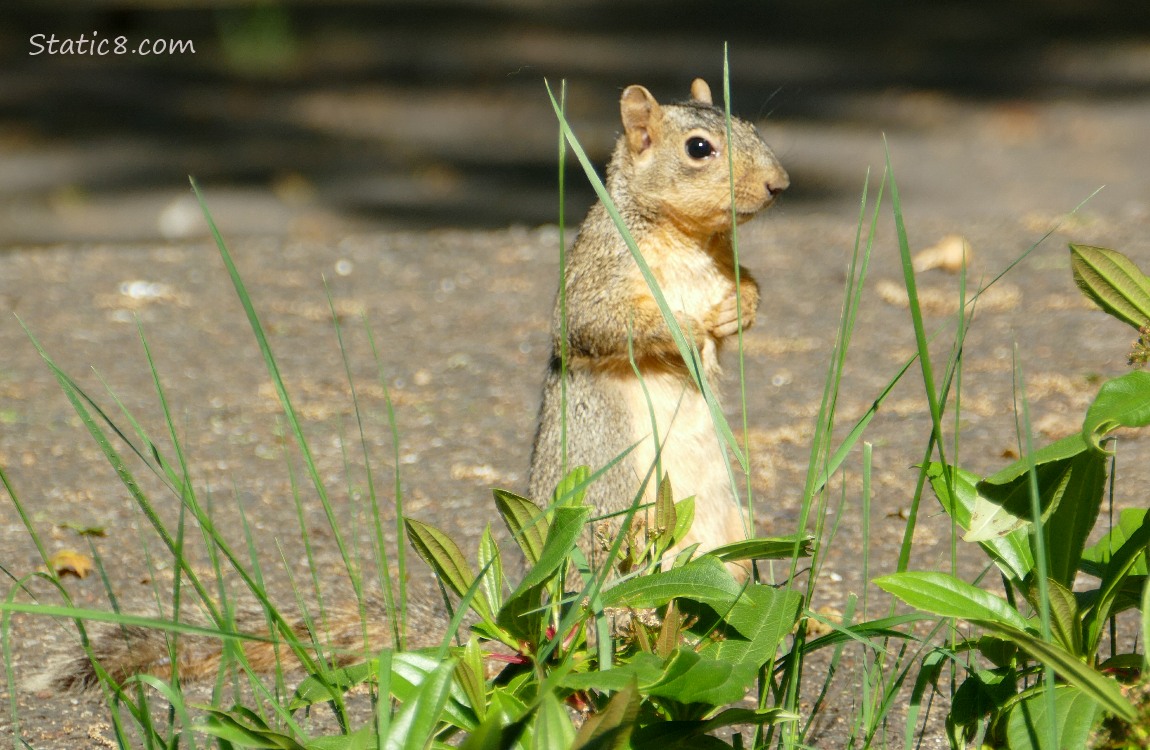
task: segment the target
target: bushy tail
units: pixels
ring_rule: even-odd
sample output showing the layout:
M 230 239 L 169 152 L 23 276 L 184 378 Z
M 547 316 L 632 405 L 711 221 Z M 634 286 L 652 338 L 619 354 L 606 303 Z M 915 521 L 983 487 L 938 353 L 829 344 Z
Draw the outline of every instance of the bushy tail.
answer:
M 165 680 L 172 677 L 172 656 L 174 652 L 179 680 L 186 682 L 215 678 L 223 664 L 225 651 L 224 636 L 174 634 L 157 629 L 133 625 L 88 625 L 89 650 L 72 655 L 52 670 L 51 684 L 61 690 L 92 688 L 100 683 L 98 668 L 119 685 L 133 675 L 148 674 Z M 354 610 L 343 610 L 329 614 L 324 623 L 315 625 L 315 636 L 303 620 L 290 623 L 291 637 L 328 665 L 343 666 L 366 658 L 371 652 L 391 645 L 392 631 L 382 607 L 369 606 L 366 615 Z M 269 632 L 267 619 L 261 610 L 236 614 L 237 632 L 255 637 L 234 639 L 235 648 L 241 649 L 250 668 L 256 673 L 272 673 L 279 667 L 290 671 L 301 666 L 283 634 Z

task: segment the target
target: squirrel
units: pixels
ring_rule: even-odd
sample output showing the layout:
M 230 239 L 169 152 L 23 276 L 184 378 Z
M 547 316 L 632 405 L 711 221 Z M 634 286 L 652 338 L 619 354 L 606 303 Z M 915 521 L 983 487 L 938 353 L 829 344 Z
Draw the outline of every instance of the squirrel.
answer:
M 651 421 L 653 412 L 661 445 L 661 462 L 696 500 L 694 525 L 678 549 L 698 543 L 703 551 L 745 537 L 745 521 L 728 476 L 726 451 L 714 433 L 710 412 L 674 343 L 652 295 L 603 204 L 593 206 L 571 251 L 565 277 L 567 308 L 567 465 L 601 468 L 637 443 L 631 454 L 588 488 L 587 499 L 603 514 L 628 508 L 656 455 Z M 786 172 L 750 123 L 731 119 L 733 143 L 727 144 L 725 114 L 713 105 L 708 84 L 696 78 L 688 102 L 661 106 L 644 86 L 628 86 L 620 99 L 624 129 L 608 167 L 607 188 L 687 336 L 692 336 L 710 383 L 721 374 L 717 357 L 722 342 L 754 322 L 759 296 L 757 285 L 747 270 L 739 267 L 741 306 L 736 304 L 735 268 L 730 230 L 731 207 L 727 149 L 731 147 L 735 170 L 735 214 L 741 223 L 769 205 L 790 183 Z M 531 498 L 548 498 L 561 478 L 562 305 L 555 305 L 554 343 L 532 455 L 529 483 Z M 148 673 L 163 677 L 171 670 L 169 642 L 159 630 L 134 626 L 93 628 L 89 647 L 105 672 L 118 683 L 135 674 Z M 388 627 L 382 614 L 363 622 L 360 611 L 332 612 L 320 634 L 336 665 L 362 658 L 365 640 L 386 643 Z M 209 636 L 181 635 L 176 656 L 183 679 L 205 679 L 217 673 L 221 657 L 220 640 Z M 54 669 L 48 680 L 59 689 L 91 687 L 100 681 L 87 654 L 78 654 Z M 272 671 L 291 651 L 266 639 L 242 644 L 249 662 L 256 671 Z M 234 619 L 242 632 L 268 633 L 263 610 L 238 612 Z M 424 604 L 410 602 L 409 620 L 431 623 L 444 620 Z M 443 631 L 424 627 L 411 637 L 426 646 Z M 303 621 L 289 625 L 302 642 L 310 640 Z M 383 613 L 383 604 L 373 603 L 367 609 Z M 745 578 L 745 567 L 732 570 Z M 632 370 L 632 357 L 642 379 Z
M 747 537 L 746 521 L 730 479 L 727 453 L 714 428 L 710 411 L 638 266 L 602 201 L 591 208 L 567 257 L 562 284 L 566 293 L 557 299 L 552 326 L 552 346 L 529 473 L 529 496 L 539 503 L 552 495 L 565 467 L 586 465 L 596 472 L 635 446 L 629 454 L 587 487 L 585 499 L 600 515 L 627 510 L 656 460 L 672 476 L 677 495 L 695 495 L 694 523 L 687 536 L 665 553 L 669 557 L 697 543 L 700 553 Z M 607 190 L 684 333 L 697 347 L 708 383 L 716 384 L 721 372 L 717 354 L 726 340 L 754 323 L 759 299 L 758 285 L 746 268 L 736 268 L 732 244 L 732 214 L 741 224 L 772 203 L 789 185 L 789 176 L 751 123 L 731 117 L 729 143 L 725 113 L 714 105 L 708 84 L 695 78 L 687 102 L 662 105 L 641 85 L 625 88 L 620 103 L 623 128 L 607 168 Z M 599 542 L 583 539 L 580 546 L 591 560 L 621 523 L 619 515 L 600 528 Z M 649 479 L 642 503 L 652 503 L 658 482 Z M 727 566 L 742 580 L 750 570 L 742 565 Z M 636 523 L 649 524 L 654 511 L 635 515 Z M 734 167 L 734 211 L 729 163 Z M 566 415 L 561 403 L 566 378 Z M 566 330 L 566 364 L 561 360 Z M 566 453 L 562 454 L 565 419 Z

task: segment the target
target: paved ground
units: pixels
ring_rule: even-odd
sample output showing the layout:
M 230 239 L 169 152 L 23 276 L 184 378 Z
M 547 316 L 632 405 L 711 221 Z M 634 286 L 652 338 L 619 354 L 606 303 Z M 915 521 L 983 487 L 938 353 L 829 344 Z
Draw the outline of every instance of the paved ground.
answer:
M 1036 433 L 1059 438 L 1075 428 L 1100 379 L 1124 372 L 1132 330 L 1088 307 L 1072 285 L 1066 248 L 1068 241 L 1114 246 L 1150 269 L 1150 96 L 1086 95 L 980 98 L 919 88 L 834 98 L 833 116 L 765 119 L 761 128 L 793 176 L 793 193 L 741 233 L 744 262 L 764 287 L 758 325 L 747 334 L 747 437 L 751 446 L 758 530 L 766 534 L 795 531 L 809 445 L 856 228 L 859 196 L 869 166 L 873 197 L 884 160 L 884 132 L 916 252 L 959 233 L 973 249 L 971 281 L 990 279 L 1049 232 L 1051 235 L 984 297 L 966 345 L 960 460 L 976 471 L 991 471 L 1017 446 L 1011 405 L 1014 353 L 1024 372 Z M 288 172 L 259 188 L 207 183 L 207 201 L 217 212 L 268 332 L 338 516 L 363 527 L 363 472 L 355 419 L 324 290 L 326 278 L 345 335 L 373 469 L 385 500 L 391 501 L 393 449 L 378 371 L 395 401 L 406 513 L 434 522 L 472 549 L 485 523 L 492 521 L 491 486 L 523 489 L 557 275 L 558 232 L 553 225 L 534 228 L 555 200 L 543 181 L 495 185 L 492 212 L 505 226 L 520 197 L 525 215 L 510 229 L 385 229 L 390 217 L 353 210 L 334 183 Z M 112 414 L 116 409 L 101 378 L 167 451 L 164 423 L 134 321 L 145 333 L 201 495 L 241 546 L 236 498 L 252 524 L 273 590 L 290 602 L 289 573 L 301 579 L 310 572 L 302 560 L 282 418 L 249 327 L 214 248 L 206 241 L 176 168 L 170 179 L 135 189 L 71 190 L 65 177 L 55 190 L 12 201 L 0 228 L 0 312 L 16 314 L 63 368 Z M 146 554 L 159 558 L 159 545 L 13 316 L 0 320 L 0 462 L 51 550 L 84 545 L 69 526 L 100 526 L 106 535 L 95 540 L 124 609 L 144 610 L 152 597 L 151 582 L 171 576 L 166 567 L 148 573 Z M 857 454 L 832 492 L 847 499 L 837 538 L 831 544 L 812 608 L 840 609 L 849 593 L 863 594 L 862 551 L 870 552 L 870 575 L 891 570 L 929 426 L 920 377 L 915 369 L 873 423 L 875 507 L 870 540 L 860 539 Z M 480 133 L 471 143 L 498 143 L 499 123 L 537 150 L 554 149 L 554 127 L 541 91 L 533 83 L 531 100 L 424 98 L 397 121 L 396 100 L 386 89 L 299 93 L 291 110 L 322 132 L 324 127 L 401 129 L 426 141 Z M 839 402 L 840 434 L 864 411 L 914 349 L 888 207 L 880 213 L 874 260 Z M 34 747 L 74 747 L 103 721 L 98 698 L 22 690 L 17 697 Z M 72 153 L 53 143 L 25 143 L 9 127 L 5 173 L 46 181 L 45 166 L 123 165 L 117 159 L 137 152 L 139 164 L 154 164 L 157 142 L 124 152 L 124 142 L 79 140 Z M 580 133 L 600 154 L 616 128 L 611 119 L 616 87 L 573 81 L 571 103 Z M 45 653 L 55 653 L 69 642 L 65 631 L 17 616 L 17 679 L 39 672 Z M 37 557 L 10 503 L 0 504 L 0 562 L 15 577 L 37 569 Z M 1136 503 L 1149 478 L 1147 440 L 1137 434 L 1122 437 L 1117 503 Z M 948 559 L 948 524 L 928 499 L 912 567 L 939 568 Z M 930 325 L 950 332 L 957 278 L 932 269 L 919 278 Z M 427 170 L 416 201 L 447 201 L 462 193 L 487 196 L 481 179 L 445 167 Z M 339 592 L 339 555 L 310 499 L 307 514 L 319 577 Z M 826 714 L 830 747 L 858 695 L 848 669 Z M 67 582 L 82 606 L 108 606 L 98 576 Z M 131 464 L 167 519 L 175 519 L 176 501 L 138 463 Z M 1134 43 L 1107 49 L 1110 68 L 1137 70 L 1147 48 Z M 738 386 L 732 359 L 725 386 L 735 425 Z M 412 563 L 416 596 L 432 600 L 419 562 Z M 769 114 L 775 105 L 752 96 L 745 115 Z M 961 564 L 966 573 L 979 570 L 979 556 L 963 548 Z M 366 319 L 379 346 L 378 370 L 361 324 Z M 387 173 L 378 182 L 348 182 L 344 189 L 386 188 Z M 238 112 L 244 108 L 242 90 L 224 98 Z M 948 332 L 938 338 L 937 357 L 948 355 Z M 676 96 L 690 76 L 655 95 Z M 1105 185 L 1075 216 L 1068 212 Z

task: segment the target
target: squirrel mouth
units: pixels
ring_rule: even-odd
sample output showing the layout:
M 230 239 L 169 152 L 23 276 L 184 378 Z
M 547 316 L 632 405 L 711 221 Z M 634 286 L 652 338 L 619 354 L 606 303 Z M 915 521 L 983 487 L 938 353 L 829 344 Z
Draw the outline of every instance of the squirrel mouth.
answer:
M 739 223 L 743 223 L 749 220 L 759 213 L 762 210 L 772 205 L 774 201 L 773 198 L 770 198 L 758 206 L 750 209 L 736 208 L 736 218 Z
M 761 211 L 773 205 L 776 201 L 776 195 L 768 193 L 760 201 L 748 206 L 742 206 L 736 205 L 736 216 L 739 223 L 743 223 L 751 218 Z

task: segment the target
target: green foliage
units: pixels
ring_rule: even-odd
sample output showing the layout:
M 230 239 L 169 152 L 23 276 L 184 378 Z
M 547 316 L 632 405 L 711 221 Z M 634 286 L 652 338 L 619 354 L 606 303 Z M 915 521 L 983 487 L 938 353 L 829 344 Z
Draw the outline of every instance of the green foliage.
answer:
M 983 478 L 948 462 L 943 454 L 943 410 L 958 367 L 966 319 L 961 316 L 952 361 L 937 379 L 915 285 L 910 249 L 888 160 L 882 189 L 889 183 L 917 350 L 838 445 L 832 444 L 839 387 L 870 259 L 879 205 L 864 244 L 866 190 L 836 339 L 814 435 L 797 531 L 789 536 L 743 540 L 698 556 L 693 549 L 668 559 L 695 521 L 694 498 L 675 499 L 666 467 L 644 524 L 631 524 L 631 508 L 601 568 L 591 569 L 579 546 L 595 520 L 583 497 L 594 476 L 588 466 L 571 469 L 548 498 L 527 498 L 496 488 L 493 502 L 514 544 L 500 544 L 488 525 L 472 559 L 444 531 L 403 513 L 394 417 L 397 569 L 387 559 L 374 486 L 368 471 L 379 576 L 394 632 L 389 646 L 374 644 L 333 661 L 312 613 L 304 608 L 305 634 L 269 600 L 249 533 L 249 562 L 221 536 L 196 492 L 158 373 L 140 333 L 172 445 L 172 460 L 121 405 L 131 430 L 122 429 L 41 349 L 42 355 L 86 428 L 175 562 L 171 621 L 79 609 L 49 573 L 66 606 L 15 602 L 24 578 L 1 605 L 0 634 L 12 685 L 10 615 L 20 612 L 72 619 L 89 649 L 83 623 L 97 620 L 164 631 L 174 657 L 179 638 L 218 638 L 225 654 L 217 686 L 248 681 L 255 698 L 239 697 L 190 712 L 180 691 L 179 659 L 171 658 L 170 681 L 139 674 L 118 685 L 94 659 L 93 669 L 109 700 L 116 739 L 127 747 L 139 733 L 149 747 L 195 746 L 199 734 L 227 747 L 326 749 L 345 748 L 728 748 L 749 745 L 753 747 L 804 747 L 846 646 L 863 649 L 858 706 L 845 745 L 877 747 L 915 660 L 923 665 L 911 687 L 905 743 L 909 748 L 925 694 L 941 687 L 947 662 L 965 667 L 964 679 L 951 689 L 947 729 L 952 745 L 1023 748 L 1083 747 L 1101 724 L 1108 734 L 1098 747 L 1127 747 L 1148 740 L 1150 682 L 1124 685 L 1146 669 L 1145 653 L 1101 654 L 1106 628 L 1118 612 L 1150 607 L 1150 512 L 1130 508 L 1101 540 L 1087 547 L 1105 495 L 1111 433 L 1150 424 L 1150 374 L 1137 372 L 1103 383 L 1078 432 Z M 869 619 L 866 598 L 850 597 L 840 618 L 807 611 L 836 519 L 828 486 L 845 465 L 883 401 L 917 360 L 929 400 L 932 427 L 895 572 L 873 582 L 920 612 Z M 921 494 L 927 482 L 968 543 L 978 544 L 1003 577 L 1005 597 L 945 573 L 907 571 Z M 1131 361 L 1150 359 L 1150 280 L 1121 254 L 1101 248 L 1071 245 L 1075 282 L 1103 309 L 1142 332 Z M 345 536 L 263 327 L 232 258 L 204 210 L 281 404 L 284 422 L 320 504 L 364 617 L 364 576 Z M 429 565 L 456 611 L 438 649 L 406 649 L 404 541 Z M 185 554 L 184 515 L 203 532 L 214 579 L 239 578 L 262 608 L 271 632 L 261 636 L 238 633 L 224 587 L 217 592 Z M 242 643 L 281 643 L 310 673 L 294 689 L 266 687 L 248 668 Z M 178 529 L 166 524 L 128 466 L 132 454 L 172 490 L 181 510 Z M 789 560 L 789 573 L 778 586 L 735 581 L 727 563 L 766 559 Z M 686 362 L 699 364 L 626 228 L 617 222 Z M 969 622 L 971 634 L 930 650 L 936 631 L 922 636 L 923 613 Z M 711 408 L 717 434 L 745 470 L 748 462 L 704 377 L 696 382 Z M 803 659 L 821 649 L 831 650 L 825 680 L 812 705 Z M 562 134 L 611 213 L 611 201 L 556 103 Z M 331 709 L 338 731 L 311 737 L 303 718 L 323 705 Z M 48 554 L 2 469 L 0 479 L 43 557 Z M 864 538 L 868 529 L 870 445 L 862 442 Z M 181 621 L 181 595 L 206 612 L 206 626 Z M 359 726 L 346 704 L 367 694 L 372 720 Z M 811 558 L 805 593 L 797 587 L 799 558 Z M 159 726 L 152 694 L 164 699 L 169 726 Z M 1150 638 L 1150 623 L 1142 619 L 1143 642 Z M 734 727 L 730 740 L 712 733 Z M 352 373 L 340 338 L 349 384 Z
M 1134 342 L 1129 357 L 1129 364 L 1138 367 L 1144 366 L 1150 359 L 1150 279 L 1127 257 L 1116 251 L 1099 247 L 1070 244 L 1071 262 L 1075 281 L 1084 294 L 1108 313 L 1139 330 L 1139 339 Z
M 693 558 L 694 548 L 666 559 L 688 534 L 696 514 L 693 498 L 675 500 L 668 474 L 662 474 L 649 524 L 624 523 L 603 567 L 591 570 L 577 543 L 589 533 L 592 509 L 583 504 L 586 487 L 595 478 L 587 467 L 576 467 L 560 482 L 546 507 L 506 490 L 495 490 L 495 505 L 525 562 L 525 572 L 516 581 L 490 528 L 485 529 L 473 562 L 448 535 L 428 523 L 402 516 L 397 449 L 395 467 L 400 567 L 392 571 L 376 520 L 377 561 L 394 636 L 391 648 L 373 644 L 332 653 L 322 634 L 322 616 L 305 611 L 299 627 L 269 600 L 251 530 L 244 527 L 250 562 L 230 546 L 198 499 L 158 371 L 148 358 L 176 457 L 172 462 L 125 408 L 124 415 L 136 432 L 135 441 L 41 350 L 77 413 L 176 563 L 172 622 L 63 607 L 4 603 L 0 634 L 9 653 L 8 617 L 21 611 L 74 618 L 83 633 L 82 621 L 98 619 L 170 632 L 171 683 L 146 675 L 128 678 L 122 686 L 92 658 L 97 679 L 108 692 L 119 739 L 126 736 L 117 713 L 122 706 L 153 746 L 167 746 L 205 734 L 224 747 L 311 748 L 425 748 L 455 744 L 473 748 L 638 747 L 742 747 L 741 733 L 722 741 L 709 734 L 735 724 L 760 729 L 798 718 L 769 702 L 782 693 L 772 683 L 778 658 L 802 613 L 803 595 L 796 590 L 735 581 L 726 563 L 808 556 L 815 550 L 810 535 L 748 540 Z M 204 206 L 204 212 L 282 407 L 284 424 L 293 439 L 365 618 L 363 573 L 320 472 L 263 325 L 236 265 Z M 405 650 L 403 544 L 408 540 L 458 606 L 439 649 Z M 176 640 L 180 635 L 220 638 L 223 655 L 216 687 L 233 686 L 235 706 L 215 701 L 192 720 L 182 702 Z M 202 529 L 215 581 L 236 575 L 256 598 L 272 631 L 264 637 L 238 633 L 226 588 L 203 581 L 184 553 L 184 513 Z M 284 646 L 310 673 L 293 691 L 285 689 L 280 672 L 273 691 L 253 672 L 239 643 L 248 639 Z M 163 520 L 115 444 L 119 438 L 179 499 L 180 523 L 174 530 Z M 180 622 L 180 586 L 188 584 L 211 622 L 204 628 Z M 331 708 L 338 733 L 312 737 L 302 719 L 318 705 Z M 154 728 L 146 685 L 171 704 L 169 728 Z M 347 705 L 365 692 L 371 698 L 372 722 L 357 726 Z M 296 497 L 303 541 L 314 570 L 301 501 Z M 349 382 L 352 373 L 337 318 L 332 312 Z M 735 447 L 721 412 L 715 410 L 719 432 Z M 369 467 L 366 478 L 374 516 L 379 513 Z M 757 691 L 759 707 L 732 707 Z M 256 693 L 250 703 L 239 688 L 245 678 Z M 356 405 L 365 462 L 371 462 Z M 316 598 L 322 601 L 319 578 L 313 578 Z M 468 617 L 470 636 L 458 631 Z M 705 379 L 700 385 L 714 403 Z M 398 598 L 389 588 L 398 579 Z
M 931 462 L 924 467 L 938 500 L 970 542 L 978 543 L 1000 572 L 1009 597 L 1003 598 L 943 572 L 901 572 L 874 579 L 877 585 L 916 609 L 969 622 L 982 635 L 960 641 L 956 653 L 979 653 L 993 665 L 985 670 L 971 664 L 966 679 L 955 693 L 947 724 L 953 746 L 980 741 L 986 746 L 1017 748 L 1082 747 L 1103 718 L 1144 733 L 1145 727 L 1116 677 L 1130 672 L 1117 667 L 1133 664 L 1140 670 L 1144 658 L 1136 653 L 1117 654 L 1104 661 L 1099 652 L 1108 621 L 1119 611 L 1144 607 L 1150 520 L 1145 510 L 1123 510 L 1118 524 L 1089 549 L 1085 544 L 1098 518 L 1107 484 L 1107 439 L 1118 427 L 1139 428 L 1150 425 L 1150 375 L 1135 371 L 1104 383 L 1087 412 L 1080 432 L 1041 448 L 984 479 L 944 462 Z M 1073 246 L 1076 279 L 1087 295 L 1121 318 L 1125 314 L 1119 300 L 1137 299 L 1145 284 L 1134 277 L 1129 262 L 1111 251 Z M 1033 681 L 1045 669 L 1051 670 L 1058 681 Z M 1097 579 L 1093 588 L 1085 588 L 1081 573 Z
M 1070 244 L 1071 262 L 1075 282 L 1084 294 L 1111 315 L 1137 328 L 1141 328 L 1150 323 L 1150 279 L 1144 274 L 1123 254 L 1107 248 Z
M 752 690 L 761 670 L 772 663 L 783 640 L 798 620 L 802 597 L 798 592 L 737 583 L 717 556 L 705 555 L 663 571 L 652 557 L 638 575 L 605 581 L 607 571 L 588 570 L 576 545 L 590 518 L 580 492 L 572 492 L 590 473 L 581 466 L 566 477 L 553 495 L 554 503 L 547 511 L 512 493 L 495 489 L 496 505 L 510 533 L 517 538 L 530 566 L 517 584 L 491 576 L 491 571 L 507 569 L 497 547 L 481 541 L 479 558 L 484 568 L 477 577 L 457 547 L 431 526 L 408 519 L 409 533 L 418 552 L 454 594 L 470 604 L 475 621 L 470 654 L 495 646 L 486 659 L 500 655 L 509 665 L 480 691 L 476 669 L 465 673 L 465 696 L 474 715 L 488 717 L 471 738 L 505 736 L 513 727 L 521 745 L 540 733 L 566 733 L 570 725 L 546 705 L 551 701 L 593 709 L 576 740 L 612 747 L 627 737 L 655 737 L 655 726 L 674 721 L 684 736 L 698 737 L 717 727 L 715 716 Z M 643 549 L 657 555 L 687 531 L 676 523 L 677 506 L 666 478 L 659 491 L 665 520 L 648 531 L 653 541 Z M 763 540 L 738 550 L 743 557 L 761 550 L 789 556 L 797 540 Z M 759 725 L 794 718 L 782 711 L 765 711 L 727 715 Z M 615 629 L 608 628 L 610 669 L 599 663 L 599 620 L 614 619 Z M 342 675 L 327 675 L 324 684 L 348 684 Z M 497 593 L 476 597 L 471 594 L 482 585 Z M 453 728 L 471 729 L 455 722 Z

